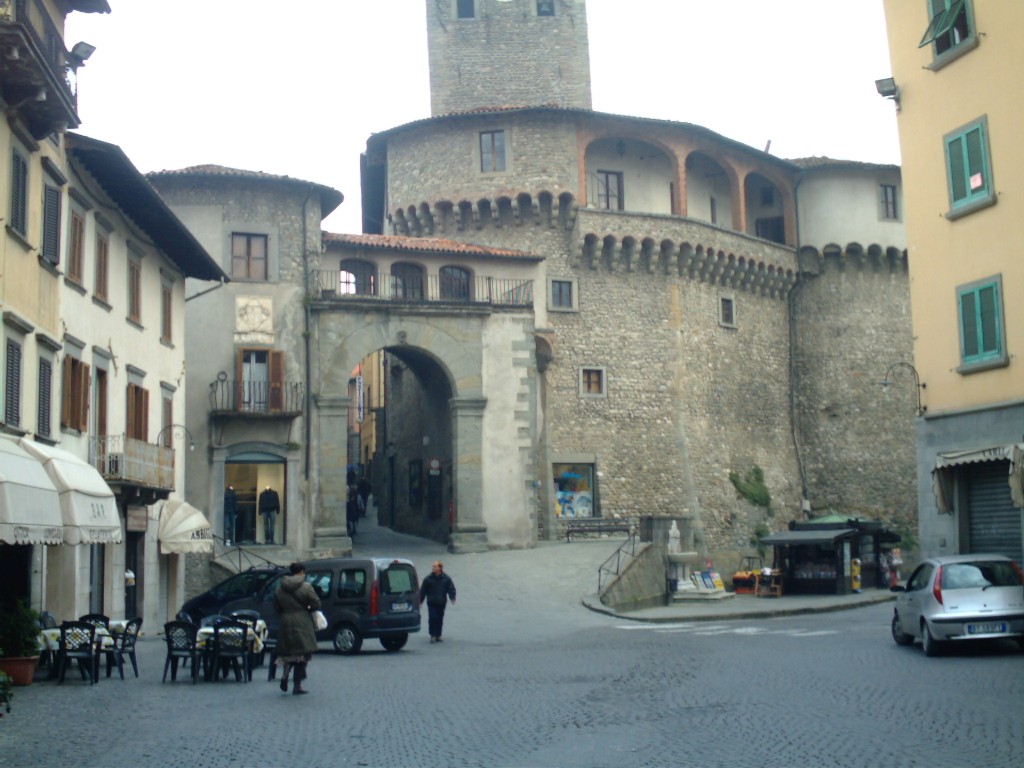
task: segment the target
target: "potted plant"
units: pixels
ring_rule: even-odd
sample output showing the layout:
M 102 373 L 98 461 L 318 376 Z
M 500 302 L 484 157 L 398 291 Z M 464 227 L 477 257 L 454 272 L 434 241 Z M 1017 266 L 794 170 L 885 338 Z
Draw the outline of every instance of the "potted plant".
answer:
M 31 683 L 39 657 L 39 636 L 40 628 L 37 612 L 28 607 L 24 602 L 19 600 L 5 605 L 0 609 L 0 669 L 12 678 L 14 685 L 27 685 Z

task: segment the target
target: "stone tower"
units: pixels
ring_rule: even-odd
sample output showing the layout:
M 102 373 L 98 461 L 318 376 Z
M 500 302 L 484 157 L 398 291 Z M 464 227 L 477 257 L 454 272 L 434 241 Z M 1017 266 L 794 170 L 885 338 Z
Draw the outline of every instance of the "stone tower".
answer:
M 503 107 L 556 106 L 584 109 L 592 109 L 588 37 L 585 0 L 426 0 L 432 116 Z

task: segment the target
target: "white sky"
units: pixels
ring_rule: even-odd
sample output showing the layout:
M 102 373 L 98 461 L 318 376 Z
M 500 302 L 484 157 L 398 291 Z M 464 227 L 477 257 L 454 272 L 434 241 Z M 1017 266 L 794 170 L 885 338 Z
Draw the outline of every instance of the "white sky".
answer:
M 331 186 L 345 194 L 345 201 L 322 225 L 331 232 L 360 232 L 359 157 L 370 134 L 430 116 L 424 0 L 111 0 L 112 14 L 70 14 L 65 32 L 68 48 L 81 39 L 98 48 L 79 73 L 80 133 L 120 145 L 139 170 L 145 172 L 210 163 L 295 177 Z M 594 110 L 698 124 L 742 142 L 784 158 L 818 155 L 880 163 L 900 163 L 894 104 L 878 95 L 873 81 L 891 74 L 882 0 L 587 0 Z

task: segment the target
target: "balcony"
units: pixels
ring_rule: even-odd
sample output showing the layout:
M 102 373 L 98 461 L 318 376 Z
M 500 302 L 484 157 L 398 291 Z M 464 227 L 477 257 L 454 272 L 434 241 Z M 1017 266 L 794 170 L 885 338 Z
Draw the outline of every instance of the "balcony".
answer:
M 110 485 L 133 486 L 147 490 L 162 492 L 174 491 L 175 485 L 175 453 L 173 449 L 149 443 L 122 435 L 98 437 L 90 442 L 90 462 Z
M 78 127 L 77 102 L 68 80 L 64 41 L 60 31 L 52 21 L 42 0 L 0 0 L 0 95 L 7 104 L 6 109 L 18 109 L 34 137 L 38 140 L 63 127 Z
M 364 302 L 409 305 L 500 307 L 505 308 L 533 308 L 533 281 L 528 279 L 484 277 L 457 279 L 436 275 L 386 274 L 361 276 L 355 279 L 348 273 L 342 273 L 336 270 L 314 270 L 312 279 L 311 300 L 336 304 Z M 343 274 L 350 278 L 344 282 L 340 281 Z
M 210 416 L 245 418 L 293 418 L 302 414 L 304 407 L 305 392 L 303 383 L 283 381 L 258 381 L 218 379 L 210 384 Z

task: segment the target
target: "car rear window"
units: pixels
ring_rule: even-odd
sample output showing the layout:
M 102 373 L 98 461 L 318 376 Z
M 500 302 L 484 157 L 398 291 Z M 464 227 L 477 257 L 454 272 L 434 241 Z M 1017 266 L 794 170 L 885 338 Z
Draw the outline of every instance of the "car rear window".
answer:
M 953 589 L 981 588 L 993 586 L 1002 587 L 1021 586 L 1021 579 L 1019 574 L 1013 567 L 1011 563 L 1002 561 L 976 561 L 978 562 L 948 564 L 943 567 L 942 574 L 942 589 Z
M 380 590 L 382 595 L 400 594 L 417 590 L 415 570 L 408 564 L 392 564 L 381 573 L 380 584 Z

